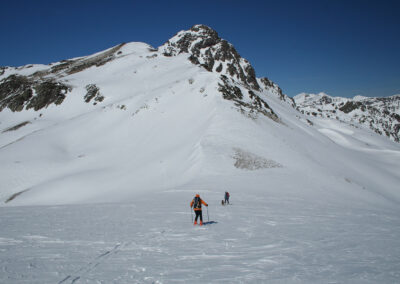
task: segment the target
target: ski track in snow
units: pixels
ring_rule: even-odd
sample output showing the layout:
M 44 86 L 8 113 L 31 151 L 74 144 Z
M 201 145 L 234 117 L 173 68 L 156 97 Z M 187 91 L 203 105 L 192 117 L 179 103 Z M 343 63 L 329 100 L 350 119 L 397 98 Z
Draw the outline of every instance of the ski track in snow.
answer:
M 216 192 L 204 194 L 204 198 L 209 204 L 209 220 L 216 222 L 202 227 L 192 225 L 189 208 L 190 194 L 172 191 L 149 196 L 131 204 L 84 205 L 0 208 L 1 219 L 0 248 L 0 283 L 261 283 L 361 283 L 394 283 L 400 278 L 400 216 L 398 211 L 375 208 L 353 208 L 335 204 L 312 202 L 298 198 L 263 197 L 257 194 L 233 193 L 232 198 L 235 203 L 229 206 L 221 206 Z M 207 212 L 204 208 L 203 217 L 207 222 Z
M 86 265 L 77 270 L 73 275 L 69 275 L 61 281 L 60 280 L 59 284 L 64 283 L 67 281 L 72 280 L 71 284 L 72 283 L 74 283 L 80 279 L 84 275 L 92 271 L 104 261 L 104 259 L 108 257 L 114 253 L 116 253 L 121 244 L 117 244 L 114 248 L 103 253 L 98 256 L 92 261 L 90 262 Z

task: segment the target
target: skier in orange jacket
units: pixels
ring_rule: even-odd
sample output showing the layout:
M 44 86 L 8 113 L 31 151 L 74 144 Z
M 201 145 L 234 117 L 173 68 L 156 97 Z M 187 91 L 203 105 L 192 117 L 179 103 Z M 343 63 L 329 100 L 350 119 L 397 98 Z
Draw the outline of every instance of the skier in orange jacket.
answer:
M 191 200 L 190 206 L 192 209 L 192 206 L 196 215 L 194 223 L 196 226 L 198 217 L 200 217 L 200 226 L 203 225 L 202 211 L 201 204 L 202 204 L 208 207 L 208 204 L 204 201 L 201 199 L 199 194 L 196 194 L 196 195 L 192 201 Z

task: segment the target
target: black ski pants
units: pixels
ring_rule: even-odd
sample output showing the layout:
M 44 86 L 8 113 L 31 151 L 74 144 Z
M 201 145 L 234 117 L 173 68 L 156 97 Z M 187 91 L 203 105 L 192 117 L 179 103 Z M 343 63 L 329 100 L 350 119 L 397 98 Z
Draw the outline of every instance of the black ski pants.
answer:
M 202 210 L 195 210 L 195 214 L 196 214 L 195 219 L 196 223 L 199 216 L 200 218 L 201 223 L 203 221 L 202 214 Z

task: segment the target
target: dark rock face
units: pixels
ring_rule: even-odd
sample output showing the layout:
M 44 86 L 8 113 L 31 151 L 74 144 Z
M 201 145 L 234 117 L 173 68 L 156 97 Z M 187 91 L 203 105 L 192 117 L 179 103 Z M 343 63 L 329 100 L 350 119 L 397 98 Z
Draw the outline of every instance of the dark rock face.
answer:
M 224 84 L 219 84 L 219 88 L 218 91 L 222 93 L 224 99 L 231 100 L 241 100 L 243 99 L 243 95 L 241 91 L 237 86 L 230 84 L 228 78 L 222 74 L 221 79 L 223 83 Z
M 222 74 L 221 76 L 222 85 L 221 83 L 217 84 L 219 85 L 218 91 L 222 93 L 224 99 L 233 101 L 238 108 L 241 113 L 246 114 L 250 117 L 255 119 L 259 113 L 277 122 L 281 122 L 279 118 L 266 102 L 259 96 L 253 91 L 248 89 L 247 94 L 250 100 L 246 102 L 242 100 L 244 96 L 242 90 L 237 86 L 236 86 L 234 81 L 228 79 L 228 77 Z
M 259 90 L 260 88 L 257 82 L 254 69 L 247 60 L 243 59 L 232 45 L 219 37 L 217 32 L 207 26 L 201 25 L 196 25 L 187 31 L 182 31 L 172 38 L 161 47 L 160 50 L 166 56 L 174 56 L 182 53 L 186 53 L 190 54 L 189 59 L 192 63 L 203 67 L 210 72 L 213 71 L 221 72 L 235 78 L 252 89 Z M 227 70 L 223 70 L 225 64 Z
M 33 108 L 36 111 L 48 106 L 53 103 L 57 105 L 62 103 L 65 98 L 67 93 L 72 90 L 71 88 L 59 82 L 49 80 L 41 82 L 36 81 L 24 76 L 12 75 L 0 81 L 0 111 L 7 107 L 13 111 L 22 111 L 24 108 L 29 109 Z
M 347 114 L 351 112 L 356 109 L 360 108 L 362 105 L 362 103 L 360 102 L 356 102 L 348 101 L 341 107 L 338 109 Z
M 220 40 L 218 36 L 217 32 L 206 26 L 202 25 L 197 25 L 192 27 L 189 31 L 181 32 L 179 33 L 166 43 L 164 45 L 164 55 L 169 56 L 173 56 L 182 53 L 190 53 L 197 57 L 200 55 L 200 49 L 210 47 L 216 44 Z M 200 41 L 196 42 L 199 38 Z
M 86 103 L 88 103 L 93 99 L 94 99 L 94 103 L 92 104 L 96 105 L 98 101 L 99 102 L 102 102 L 104 99 L 104 95 L 103 97 L 100 93 L 100 89 L 94 84 L 90 84 L 86 86 L 87 93 L 84 98 Z
M 32 82 L 30 81 L 24 76 L 11 75 L 3 80 L 0 84 L 0 111 L 7 107 L 13 111 L 21 111 L 24 107 L 25 102 L 31 99 L 33 95 L 32 88 Z
M 37 95 L 33 97 L 26 107 L 26 109 L 34 108 L 35 112 L 36 111 L 48 106 L 53 103 L 57 105 L 61 104 L 65 98 L 67 92 L 71 90 L 69 87 L 59 82 L 49 81 L 37 84 L 33 87 L 35 90 Z

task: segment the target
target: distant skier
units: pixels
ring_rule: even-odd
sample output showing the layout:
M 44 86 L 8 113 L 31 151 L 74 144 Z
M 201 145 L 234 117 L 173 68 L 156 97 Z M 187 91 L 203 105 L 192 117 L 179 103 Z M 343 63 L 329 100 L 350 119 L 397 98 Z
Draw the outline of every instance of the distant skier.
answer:
M 196 215 L 194 223 L 196 226 L 198 217 L 200 217 L 200 224 L 198 225 L 202 226 L 203 224 L 202 212 L 202 208 L 201 206 L 202 204 L 208 207 L 208 204 L 201 199 L 199 194 L 196 194 L 196 195 L 192 201 L 191 200 L 190 206 L 192 209 L 192 206 Z
M 229 199 L 230 195 L 229 192 L 226 191 L 225 194 L 225 204 L 229 204 Z

